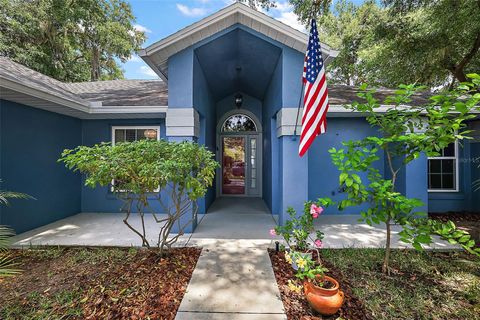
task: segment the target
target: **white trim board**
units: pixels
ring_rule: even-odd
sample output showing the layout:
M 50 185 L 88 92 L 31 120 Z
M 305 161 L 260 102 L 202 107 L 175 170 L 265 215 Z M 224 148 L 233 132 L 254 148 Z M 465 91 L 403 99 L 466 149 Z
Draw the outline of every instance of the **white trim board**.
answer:
M 175 33 L 139 51 L 138 54 L 160 77 L 163 81 L 168 81 L 168 61 L 169 57 L 194 44 L 236 24 L 241 24 L 285 45 L 303 53 L 305 52 L 308 40 L 308 35 L 289 26 L 242 3 L 236 2 L 231 5 L 186 27 Z M 322 50 L 326 56 L 326 61 L 332 57 L 336 57 L 339 52 L 333 49 L 328 45 L 322 42 Z
M 11 101 L 27 105 L 32 107 L 81 119 L 111 119 L 131 117 L 142 118 L 164 118 L 169 106 L 103 106 L 101 102 L 92 102 L 79 98 L 71 98 L 62 96 L 52 91 L 48 91 L 44 89 L 27 85 L 11 79 L 0 76 L 0 98 Z
M 454 144 L 455 156 L 453 157 L 448 157 L 443 156 L 435 157 L 428 157 L 427 160 L 427 166 L 429 165 L 428 162 L 430 160 L 443 160 L 441 159 L 450 160 L 454 160 L 455 162 L 455 173 L 454 171 L 455 179 L 455 189 L 428 189 L 427 191 L 430 193 L 458 193 L 460 190 L 459 185 L 460 181 L 459 176 L 460 178 L 459 171 L 459 144 L 458 140 L 455 140 Z M 428 166 L 427 168 L 427 176 L 428 174 Z M 428 180 L 428 175 L 427 178 Z

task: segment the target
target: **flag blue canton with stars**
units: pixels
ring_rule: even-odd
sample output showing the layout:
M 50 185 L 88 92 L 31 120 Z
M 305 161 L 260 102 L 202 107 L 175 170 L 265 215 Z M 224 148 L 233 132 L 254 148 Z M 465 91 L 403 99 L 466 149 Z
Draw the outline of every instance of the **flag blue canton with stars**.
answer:
M 323 61 L 316 23 L 317 22 L 312 18 L 311 25 L 306 60 L 306 68 L 304 68 L 304 81 L 307 81 L 311 83 L 314 83 L 323 66 Z

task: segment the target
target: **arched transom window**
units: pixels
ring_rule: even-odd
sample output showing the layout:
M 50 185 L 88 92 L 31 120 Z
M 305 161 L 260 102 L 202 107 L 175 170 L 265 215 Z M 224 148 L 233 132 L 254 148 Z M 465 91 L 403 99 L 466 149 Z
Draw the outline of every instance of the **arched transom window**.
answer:
M 224 132 L 256 132 L 257 130 L 255 123 L 251 118 L 243 114 L 235 114 L 226 119 L 224 123 L 223 124 L 221 131 Z

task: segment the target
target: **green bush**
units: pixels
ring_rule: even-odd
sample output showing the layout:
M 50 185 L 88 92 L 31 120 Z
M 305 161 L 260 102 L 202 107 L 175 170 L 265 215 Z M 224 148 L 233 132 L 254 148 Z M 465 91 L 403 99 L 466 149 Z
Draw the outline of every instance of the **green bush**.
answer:
M 159 227 L 158 238 L 156 246 L 162 254 L 173 245 L 184 232 L 185 228 L 196 218 L 197 211 L 196 200 L 205 195 L 208 189 L 212 184 L 218 163 L 214 159 L 214 155 L 203 146 L 190 142 L 170 142 L 163 140 L 140 140 L 140 141 L 115 144 L 104 143 L 91 146 L 80 146 L 72 150 L 65 150 L 58 161 L 64 162 L 68 169 L 86 174 L 85 185 L 93 188 L 97 186 L 110 186 L 114 194 L 125 203 L 122 208 L 126 215 L 123 221 L 129 228 L 141 238 L 143 246 L 150 248 L 150 244 L 146 237 L 144 223 L 144 217 L 146 213 L 152 214 Z M 129 222 L 130 215 L 135 211 L 141 216 L 142 228 L 138 229 L 133 227 Z M 158 202 L 163 212 L 153 211 L 151 202 Z M 170 238 L 171 231 L 175 224 L 178 229 L 178 233 Z

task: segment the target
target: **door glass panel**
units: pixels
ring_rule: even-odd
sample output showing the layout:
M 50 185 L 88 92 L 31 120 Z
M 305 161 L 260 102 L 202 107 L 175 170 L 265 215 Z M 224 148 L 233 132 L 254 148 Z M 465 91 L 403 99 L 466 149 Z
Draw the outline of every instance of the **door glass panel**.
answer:
M 222 174 L 222 186 L 223 194 L 245 194 L 245 137 L 223 137 Z
M 256 138 L 251 138 L 250 141 L 250 146 L 251 150 L 250 154 L 251 172 L 251 183 L 250 187 L 252 188 L 256 188 L 256 142 Z

